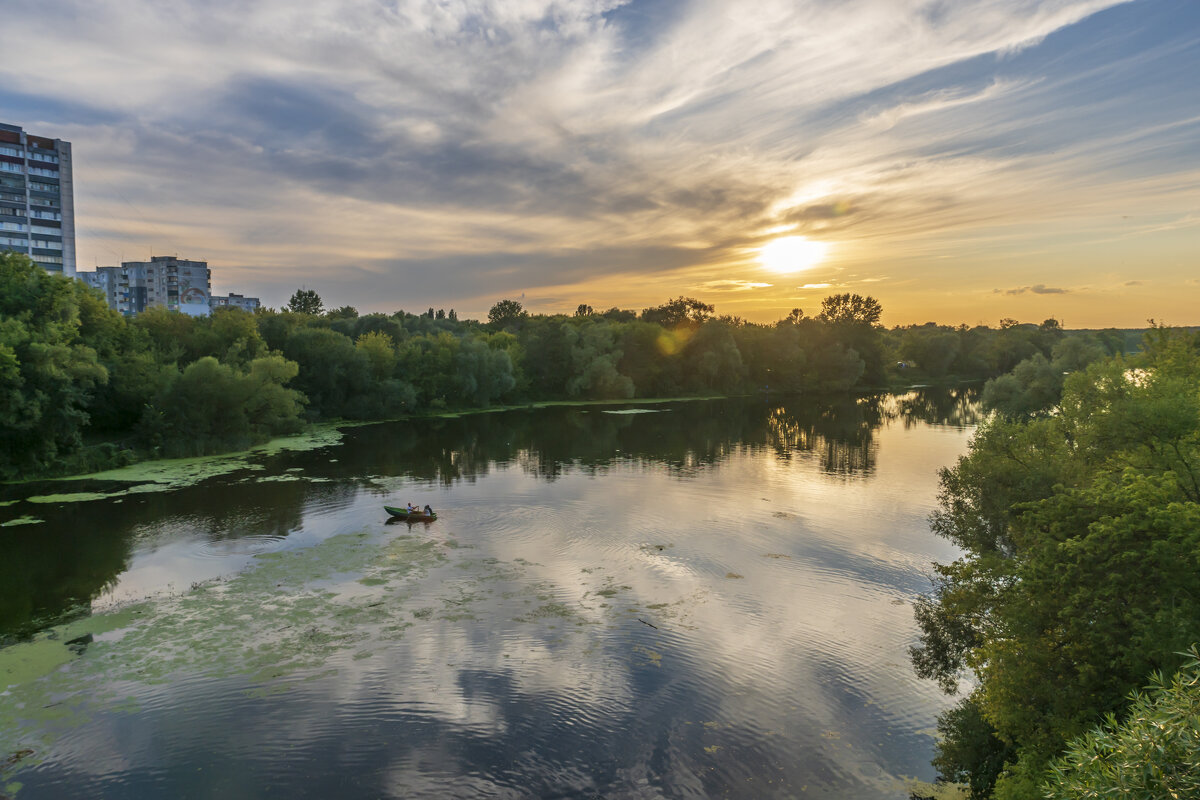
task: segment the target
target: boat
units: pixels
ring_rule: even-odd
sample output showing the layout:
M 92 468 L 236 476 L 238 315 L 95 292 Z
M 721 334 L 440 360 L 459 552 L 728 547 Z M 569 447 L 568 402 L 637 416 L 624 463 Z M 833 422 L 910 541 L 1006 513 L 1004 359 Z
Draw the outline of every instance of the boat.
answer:
M 420 510 L 414 511 L 410 511 L 406 508 L 389 506 L 385 505 L 384 509 L 392 518 L 398 518 L 413 522 L 422 521 L 429 522 L 437 519 L 437 513 L 427 514 Z

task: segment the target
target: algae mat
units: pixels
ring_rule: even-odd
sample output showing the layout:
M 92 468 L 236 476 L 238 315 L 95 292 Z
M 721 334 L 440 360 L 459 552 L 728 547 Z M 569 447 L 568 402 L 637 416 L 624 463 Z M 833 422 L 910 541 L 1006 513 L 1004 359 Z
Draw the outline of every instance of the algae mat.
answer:
M 308 548 L 257 555 L 251 568 L 225 579 L 196 584 L 178 595 L 147 600 L 64 624 L 0 651 L 0 753 L 26 752 L 20 768 L 41 762 L 62 736 L 104 713 L 136 713 L 144 698 L 177 681 L 236 679 L 258 696 L 288 691 L 299 683 L 333 674 L 347 662 L 368 658 L 399 641 L 413 625 L 458 625 L 494 619 L 497 608 L 516 626 L 534 626 L 535 634 L 559 642 L 597 626 L 636 623 L 635 615 L 650 613 L 682 623 L 679 604 L 664 604 L 650 612 L 620 603 L 619 595 L 629 589 L 593 568 L 580 573 L 581 595 L 564 599 L 552 585 L 529 573 L 538 565 L 520 558 L 510 563 L 479 555 L 454 541 L 360 532 L 336 535 Z
M 46 504 L 90 501 L 151 492 L 163 492 L 193 485 L 206 479 L 244 470 L 262 471 L 265 467 L 252 461 L 256 457 L 268 456 L 287 451 L 301 452 L 339 444 L 344 436 L 338 428 L 325 426 L 301 435 L 279 438 L 245 451 L 192 458 L 155 460 L 107 471 L 54 479 L 61 482 L 98 481 L 133 485 L 124 488 L 86 492 L 69 492 L 28 497 L 27 502 Z

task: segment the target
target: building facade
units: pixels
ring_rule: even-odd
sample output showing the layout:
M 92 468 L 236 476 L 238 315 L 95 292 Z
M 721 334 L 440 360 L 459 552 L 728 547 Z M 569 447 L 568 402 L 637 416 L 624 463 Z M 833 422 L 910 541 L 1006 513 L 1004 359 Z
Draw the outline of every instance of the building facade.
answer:
M 211 284 L 211 272 L 206 262 L 181 259 L 171 256 L 159 256 L 145 262 L 122 262 L 120 267 L 97 267 L 94 272 L 81 271 L 76 274 L 78 278 L 104 293 L 110 307 L 126 316 L 132 316 L 153 307 L 162 307 L 192 316 L 207 316 L 210 310 Z
M 145 262 L 122 262 L 121 268 L 138 277 L 141 286 L 145 289 L 145 308 L 162 307 L 192 316 L 208 316 L 210 309 L 209 300 L 211 296 L 211 274 L 207 262 L 182 259 L 172 256 L 156 256 Z
M 94 271 L 79 271 L 76 277 L 102 292 L 111 308 L 126 316 L 134 316 L 149 308 L 162 307 L 192 316 L 207 316 L 213 308 L 236 307 L 252 313 L 261 306 L 259 299 L 231 293 L 224 297 L 211 295 L 211 271 L 206 262 L 182 259 L 172 256 L 158 256 L 144 262 L 123 262 L 120 267 L 108 266 L 97 267 Z
M 48 271 L 71 276 L 76 275 L 75 237 L 71 146 L 69 142 L 28 134 L 19 126 L 0 122 L 0 250 L 23 252 Z
M 234 307 L 252 313 L 262 306 L 259 298 L 249 297 L 229 292 L 228 296 L 214 296 L 210 298 L 210 307 L 214 309 L 226 307 Z

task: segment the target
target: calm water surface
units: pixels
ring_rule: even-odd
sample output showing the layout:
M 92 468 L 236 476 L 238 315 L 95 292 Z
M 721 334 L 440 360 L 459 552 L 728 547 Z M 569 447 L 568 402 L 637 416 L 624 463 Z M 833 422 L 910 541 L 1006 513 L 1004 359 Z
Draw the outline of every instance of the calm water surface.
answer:
M 930 778 L 934 717 L 949 701 L 912 674 L 906 652 L 917 636 L 910 602 L 928 588 L 929 564 L 955 553 L 927 530 L 940 468 L 964 452 L 975 421 L 973 400 L 965 393 L 923 391 L 834 402 L 728 401 L 618 407 L 553 408 L 350 429 L 337 446 L 253 457 L 241 470 L 162 492 L 123 491 L 128 485 L 92 482 L 10 487 L 0 497 L 0 521 L 42 520 L 0 528 L 0 714 L 0 794 L 22 798 L 495 797 L 806 797 L 905 798 L 904 777 Z M 432 524 L 388 524 L 382 504 L 432 504 L 441 516 Z M 33 503 L 28 496 L 83 491 L 109 495 L 100 499 Z

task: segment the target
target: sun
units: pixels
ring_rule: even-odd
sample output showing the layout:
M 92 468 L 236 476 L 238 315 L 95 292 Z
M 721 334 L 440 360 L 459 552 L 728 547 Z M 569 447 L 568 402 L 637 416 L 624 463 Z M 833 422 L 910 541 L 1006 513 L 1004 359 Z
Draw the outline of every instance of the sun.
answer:
M 818 265 L 823 261 L 829 249 L 829 244 L 822 242 L 813 241 L 801 236 L 788 236 L 775 239 L 762 247 L 759 252 L 759 260 L 766 268 L 779 273 L 792 273 L 802 271 Z

